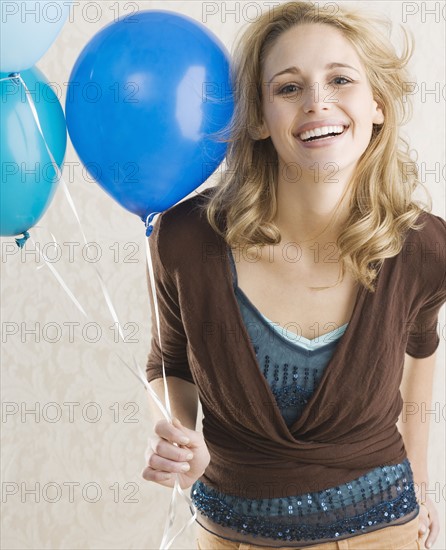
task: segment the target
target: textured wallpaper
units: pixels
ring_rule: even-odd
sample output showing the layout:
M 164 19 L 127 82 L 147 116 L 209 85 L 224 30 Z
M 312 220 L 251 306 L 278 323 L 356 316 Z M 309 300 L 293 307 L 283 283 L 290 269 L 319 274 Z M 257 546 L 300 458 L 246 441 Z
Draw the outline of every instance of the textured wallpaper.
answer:
M 33 239 L 53 259 L 52 264 L 87 312 L 86 317 L 76 308 L 30 241 L 20 252 L 12 238 L 1 238 L 1 282 L 2 320 L 1 387 L 2 410 L 1 427 L 2 522 L 1 547 L 5 549 L 159 549 L 172 491 L 145 481 L 140 477 L 151 419 L 145 390 L 120 361 L 119 354 L 131 363 L 134 357 L 143 369 L 149 349 L 151 323 L 145 273 L 145 235 L 143 222 L 113 201 L 100 187 L 89 179 L 69 141 L 63 176 L 71 193 L 90 247 L 85 249 L 80 229 L 62 189 L 58 188 L 52 204 L 36 228 L 29 230 Z M 404 130 L 413 148 L 418 151 L 423 181 L 433 197 L 433 212 L 445 218 L 444 143 L 445 97 L 445 12 L 438 9 L 439 2 L 367 1 L 368 7 L 387 14 L 397 26 L 400 22 L 413 31 L 417 43 L 411 69 L 417 80 L 414 90 L 414 117 Z M 206 24 L 230 50 L 237 33 L 265 7 L 279 2 L 218 2 L 182 1 L 93 2 L 82 0 L 75 2 L 69 21 L 44 57 L 37 64 L 57 91 L 63 106 L 70 72 L 84 45 L 108 22 L 135 9 L 167 9 L 188 15 Z M 445 433 L 445 308 L 440 314 L 441 337 L 434 389 L 429 456 L 432 496 L 437 500 L 440 517 L 445 517 L 445 482 L 444 459 Z M 117 343 L 116 327 L 104 300 L 96 270 L 101 274 L 125 331 L 133 340 L 125 345 Z M 195 548 L 195 526 L 190 527 L 174 544 L 174 548 Z M 191 516 L 186 504 L 179 499 L 176 526 L 178 530 Z M 444 525 L 434 548 L 446 548 Z M 51 246 L 52 233 L 60 247 Z M 212 184 L 211 178 L 198 191 Z

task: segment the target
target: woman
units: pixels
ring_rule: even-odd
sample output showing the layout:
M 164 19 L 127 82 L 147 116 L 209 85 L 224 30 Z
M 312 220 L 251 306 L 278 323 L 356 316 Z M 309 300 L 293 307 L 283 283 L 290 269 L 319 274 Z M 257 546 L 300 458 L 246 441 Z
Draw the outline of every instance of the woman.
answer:
M 244 32 L 233 60 L 236 113 L 231 124 L 226 173 L 220 184 L 164 212 L 150 240 L 161 321 L 162 354 L 155 328 L 147 368 L 148 380 L 162 397 L 162 361 L 166 369 L 175 422 L 157 421 L 146 455 L 144 478 L 172 488 L 176 472 L 183 488 L 189 488 L 198 513 L 198 548 L 347 548 L 422 549 L 422 527 L 430 531 L 425 545 L 429 548 L 438 535 L 438 516 L 433 502 L 422 491 L 428 484 L 426 461 L 427 426 L 413 421 L 396 424 L 404 404 L 399 393 L 400 384 L 406 400 L 429 402 L 438 336 L 436 329 L 439 309 L 446 299 L 444 252 L 433 258 L 421 252 L 425 246 L 445 242 L 446 223 L 411 199 L 419 182 L 405 142 L 398 135 L 407 104 L 403 93 L 409 49 L 399 59 L 386 37 L 366 17 L 343 8 L 333 13 L 306 2 L 288 2 L 261 16 Z M 198 395 L 203 409 L 203 434 L 195 431 Z M 423 453 L 415 444 L 424 441 Z

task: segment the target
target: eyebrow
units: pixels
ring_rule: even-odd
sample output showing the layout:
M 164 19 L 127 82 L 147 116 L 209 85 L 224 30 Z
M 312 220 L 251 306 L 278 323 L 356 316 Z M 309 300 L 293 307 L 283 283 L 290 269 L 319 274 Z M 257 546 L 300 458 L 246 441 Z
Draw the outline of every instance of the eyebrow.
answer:
M 293 66 L 282 70 L 274 75 L 268 82 L 267 84 L 269 85 L 275 77 L 287 73 L 300 74 L 301 70 L 298 68 L 294 66 Z M 356 68 L 344 63 L 333 62 L 326 65 L 325 70 L 329 70 L 333 68 L 347 68 L 352 69 L 357 72 L 359 73 L 359 72 Z

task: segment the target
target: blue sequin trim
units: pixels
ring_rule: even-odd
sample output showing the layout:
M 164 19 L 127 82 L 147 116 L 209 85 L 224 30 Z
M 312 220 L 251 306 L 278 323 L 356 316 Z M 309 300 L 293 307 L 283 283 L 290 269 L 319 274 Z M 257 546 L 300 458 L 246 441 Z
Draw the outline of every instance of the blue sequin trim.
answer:
M 201 513 L 220 525 L 233 529 L 242 534 L 269 538 L 286 541 L 313 541 L 322 539 L 335 540 L 340 536 L 362 534 L 370 531 L 373 525 L 376 529 L 389 524 L 410 513 L 418 508 L 412 475 L 398 479 L 393 483 L 389 483 L 390 479 L 386 472 L 388 468 L 396 469 L 404 466 L 411 472 L 408 459 L 399 465 L 379 468 L 385 477 L 379 480 L 379 494 L 374 495 L 382 502 L 376 502 L 362 513 L 348 516 L 342 495 L 336 500 L 337 495 L 342 494 L 341 489 L 352 488 L 354 483 L 364 482 L 373 485 L 366 475 L 341 486 L 316 493 L 308 493 L 297 496 L 278 499 L 249 500 L 222 494 L 198 480 L 191 488 L 191 497 L 196 507 Z M 313 505 L 312 515 L 317 514 L 317 524 L 311 525 L 304 519 Z M 238 513 L 236 503 L 248 504 L 249 513 Z M 271 522 L 271 507 L 278 502 L 279 507 L 275 514 L 276 522 Z M 365 508 L 365 488 L 360 488 L 364 501 L 356 504 L 354 497 L 352 502 L 355 509 L 358 504 Z M 395 498 L 386 500 L 385 490 L 389 495 L 392 488 L 398 493 Z M 330 511 L 335 520 L 329 518 Z M 375 494 L 371 486 L 370 493 Z

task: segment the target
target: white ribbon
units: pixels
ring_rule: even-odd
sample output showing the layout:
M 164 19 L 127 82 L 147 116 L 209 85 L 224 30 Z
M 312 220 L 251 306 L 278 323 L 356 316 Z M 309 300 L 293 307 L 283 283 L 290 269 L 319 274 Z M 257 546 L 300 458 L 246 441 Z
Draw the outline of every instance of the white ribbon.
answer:
M 166 522 L 165 528 L 160 548 L 167 550 L 178 536 L 195 521 L 197 514 L 195 507 L 189 496 L 184 493 L 179 484 L 178 476 L 175 476 L 175 483 L 170 504 L 168 516 L 168 522 Z M 168 544 L 166 541 L 170 530 L 173 524 L 175 517 L 175 501 L 177 492 L 180 493 L 192 509 L 193 513 L 192 517 L 188 522 L 173 538 Z M 165 368 L 162 350 L 160 325 L 157 298 L 154 301 L 154 306 L 160 345 L 162 361 L 163 376 L 165 399 L 166 407 L 171 421 L 171 411 L 166 378 Z M 148 238 L 145 239 L 146 247 L 146 255 L 150 278 L 151 287 L 153 296 L 156 296 L 156 291 L 154 279 L 154 275 L 150 248 L 148 244 Z
M 161 543 L 160 550 L 168 550 L 176 539 L 194 522 L 197 516 L 196 508 L 188 495 L 181 489 L 178 474 L 176 474 L 168 515 Z M 116 354 L 122 362 L 130 371 L 144 386 L 154 400 L 166 420 L 172 423 L 172 418 L 162 348 L 158 303 L 156 292 L 151 254 L 147 238 L 144 238 L 146 247 L 146 256 L 150 277 L 160 347 L 162 360 L 165 407 L 156 393 L 150 385 L 135 357 L 133 355 L 134 370 L 115 350 Z M 87 247 L 88 243 L 73 200 L 59 168 L 49 148 L 43 133 L 33 99 L 25 83 L 18 72 L 5 78 L 0 79 L 0 81 L 18 79 L 25 89 L 27 100 L 51 161 L 68 202 L 78 223 L 84 241 Z M 187 503 L 193 514 L 189 521 L 169 541 L 169 535 L 176 516 L 176 497 L 177 493 L 181 495 Z M 85 317 L 89 317 L 77 299 L 52 264 L 31 237 L 30 237 L 43 260 L 75 305 Z M 113 319 L 117 325 L 119 334 L 125 344 L 126 339 L 122 331 L 121 324 L 105 284 L 96 266 L 91 264 L 94 268 L 109 310 Z M 54 242 L 57 246 L 55 236 L 51 233 Z M 107 336 L 108 343 L 112 343 Z

